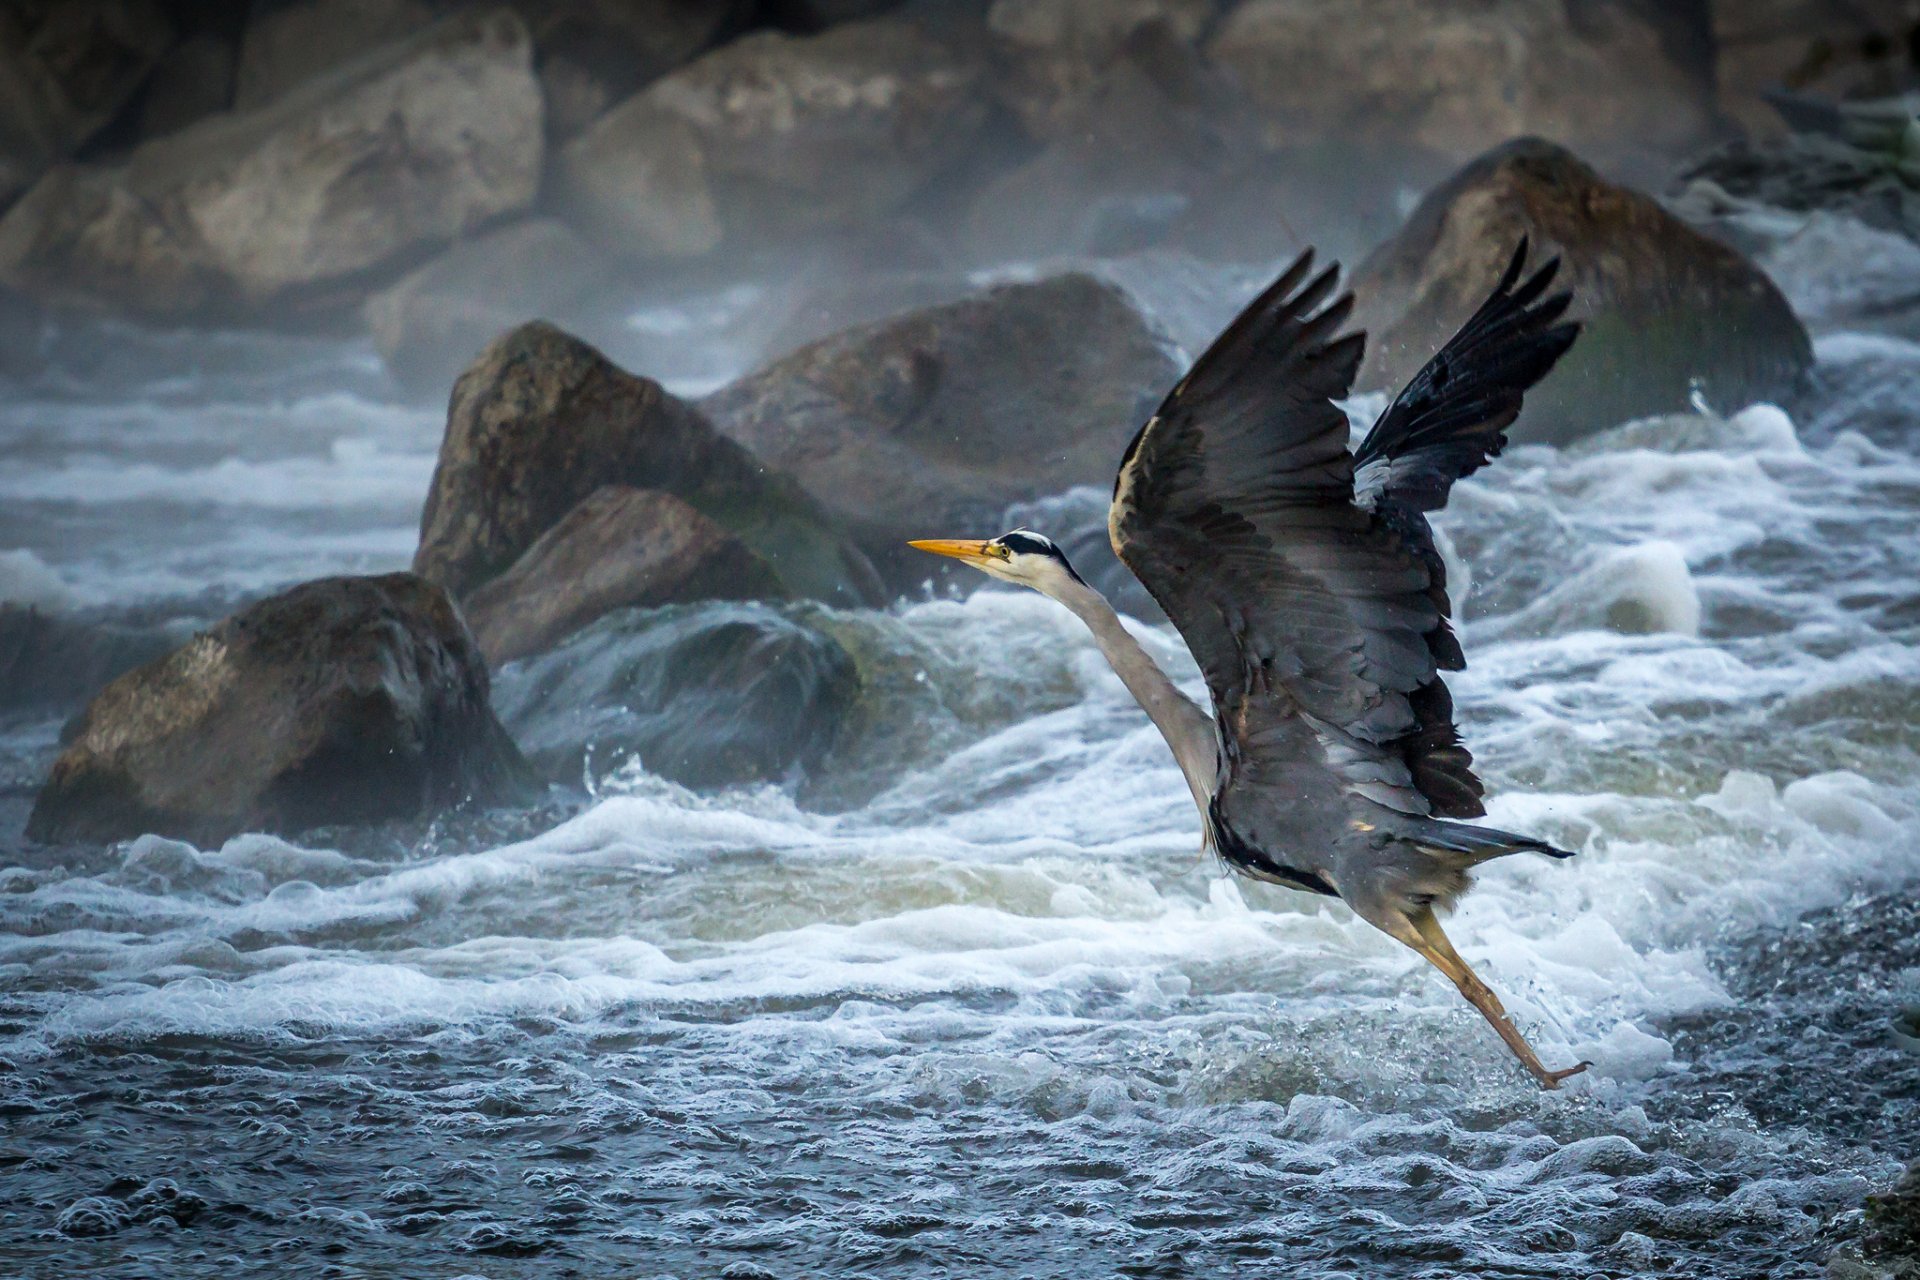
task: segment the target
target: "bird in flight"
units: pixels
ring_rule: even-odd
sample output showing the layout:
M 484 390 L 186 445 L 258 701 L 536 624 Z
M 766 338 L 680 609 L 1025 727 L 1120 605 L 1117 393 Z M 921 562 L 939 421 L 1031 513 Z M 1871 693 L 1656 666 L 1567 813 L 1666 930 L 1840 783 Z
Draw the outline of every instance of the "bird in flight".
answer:
M 928 540 L 911 544 L 1053 597 L 1084 621 L 1110 665 L 1167 740 L 1200 812 L 1205 843 L 1239 874 L 1341 899 L 1362 918 L 1425 957 L 1479 1010 L 1544 1089 L 1588 1067 L 1547 1070 L 1491 990 L 1455 951 L 1435 916 L 1465 893 L 1473 867 L 1516 851 L 1571 856 L 1536 838 L 1463 821 L 1483 816 L 1483 786 L 1459 737 L 1443 673 L 1466 665 L 1451 624 L 1444 568 L 1426 514 L 1444 506 L 1452 485 L 1500 453 L 1527 389 L 1544 377 L 1577 336 L 1566 291 L 1547 296 L 1559 259 L 1521 280 L 1529 245 L 1523 240 L 1486 302 L 1390 403 L 1353 452 L 1342 408 L 1363 356 L 1364 333 L 1341 334 L 1353 297 L 1335 293 L 1338 266 L 1313 274 L 1313 251 L 1302 254 L 1213 342 L 1133 439 L 1119 468 L 1108 516 L 1111 545 L 1176 626 L 1205 677 L 1212 717 L 1181 692 L 1049 539 L 1024 529 L 989 540 Z

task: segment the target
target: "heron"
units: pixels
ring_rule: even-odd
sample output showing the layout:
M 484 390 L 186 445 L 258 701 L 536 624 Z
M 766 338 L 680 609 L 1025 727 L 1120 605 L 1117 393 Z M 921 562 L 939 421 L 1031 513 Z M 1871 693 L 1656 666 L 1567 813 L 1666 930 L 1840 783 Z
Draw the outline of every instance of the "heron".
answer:
M 1168 744 L 1199 812 L 1203 841 L 1234 873 L 1340 899 L 1360 918 L 1426 958 L 1483 1016 L 1542 1088 L 1554 1088 L 1591 1064 L 1548 1070 L 1491 989 L 1458 954 L 1438 921 L 1466 893 L 1474 867 L 1513 853 L 1572 856 L 1544 840 L 1467 821 L 1485 816 L 1484 787 L 1460 738 L 1444 673 L 1464 669 L 1442 559 L 1427 516 L 1445 505 L 1453 484 L 1500 454 L 1525 395 L 1573 344 L 1580 326 L 1564 319 L 1571 293 L 1547 293 L 1560 266 L 1557 256 L 1522 279 L 1530 248 L 1523 238 L 1485 302 L 1390 402 L 1353 450 L 1344 409 L 1364 353 L 1365 333 L 1343 332 L 1354 298 L 1336 291 L 1338 264 L 1315 273 L 1313 249 L 1304 251 L 1214 340 L 1136 434 L 1122 457 L 1108 512 L 1111 547 L 1161 607 L 1192 653 L 1212 701 L 1211 716 L 1181 690 L 1048 537 L 1022 528 L 989 540 L 922 540 L 908 544 L 1049 596 L 1072 612 Z

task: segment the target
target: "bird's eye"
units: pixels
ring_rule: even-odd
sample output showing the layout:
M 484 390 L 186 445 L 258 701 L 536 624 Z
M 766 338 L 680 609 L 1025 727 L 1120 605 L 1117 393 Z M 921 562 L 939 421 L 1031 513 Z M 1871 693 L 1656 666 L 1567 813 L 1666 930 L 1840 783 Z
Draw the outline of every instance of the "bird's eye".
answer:
M 1012 553 L 1011 549 L 998 542 L 989 544 L 988 550 L 993 556 L 1004 561 L 1010 561 Z

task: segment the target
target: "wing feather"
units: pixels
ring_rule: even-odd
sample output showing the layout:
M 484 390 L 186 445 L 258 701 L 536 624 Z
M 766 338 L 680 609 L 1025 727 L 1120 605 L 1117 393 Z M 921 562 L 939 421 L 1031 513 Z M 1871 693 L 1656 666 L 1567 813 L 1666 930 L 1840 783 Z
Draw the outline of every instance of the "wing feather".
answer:
M 1552 266 L 1517 285 L 1525 244 L 1488 302 L 1380 417 L 1356 456 L 1348 451 L 1349 424 L 1335 402 L 1348 394 L 1364 350 L 1364 335 L 1341 333 L 1353 305 L 1333 266 L 1314 273 L 1312 251 L 1302 254 L 1222 332 L 1132 440 L 1117 476 L 1108 527 L 1115 550 L 1179 628 L 1207 681 L 1235 778 L 1298 789 L 1328 784 L 1410 814 L 1479 815 L 1481 788 L 1452 723 L 1452 703 L 1438 672 L 1460 666 L 1440 564 L 1423 513 L 1442 505 L 1451 482 L 1498 452 L 1524 392 L 1571 342 L 1570 326 L 1553 326 L 1566 305 L 1564 294 L 1542 300 Z

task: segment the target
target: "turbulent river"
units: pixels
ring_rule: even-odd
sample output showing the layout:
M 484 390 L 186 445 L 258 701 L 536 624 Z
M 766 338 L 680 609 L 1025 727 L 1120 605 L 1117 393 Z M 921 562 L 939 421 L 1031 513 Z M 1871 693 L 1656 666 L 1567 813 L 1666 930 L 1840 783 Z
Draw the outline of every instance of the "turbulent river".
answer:
M 1737 1277 L 1813 1275 L 1859 1235 L 1861 1197 L 1894 1178 L 1920 1130 L 1920 1058 L 1904 1011 L 1920 1004 L 1920 594 L 1920 344 L 1844 332 L 1819 339 L 1820 385 L 1793 406 L 1726 406 L 1629 426 L 1567 450 L 1524 446 L 1459 488 L 1442 524 L 1460 561 L 1468 669 L 1453 685 L 1500 824 L 1550 838 L 1579 857 L 1494 863 L 1449 927 L 1552 1064 L 1590 1057 L 1594 1070 L 1558 1095 L 1537 1092 L 1474 1013 L 1421 961 L 1326 900 L 1229 880 L 1199 856 L 1193 811 L 1168 753 L 1071 618 L 1042 598 L 998 590 L 830 619 L 884 657 L 891 673 L 826 805 L 798 784 L 698 795 L 611 760 L 535 813 L 197 848 L 152 836 L 106 849 L 28 847 L 17 833 L 60 726 L 46 716 L 5 723 L 0 772 L 0 1272 L 39 1276 L 974 1276 Z M 0 596 L 86 610 L 204 617 L 271 587 L 327 572 L 385 570 L 408 562 L 442 416 L 392 399 L 368 350 L 329 342 L 116 334 L 0 400 Z M 1097 526 L 1099 495 L 1071 494 L 1022 515 L 1061 536 Z M 1190 316 L 1172 285 L 1155 295 L 1171 333 L 1191 345 L 1232 299 Z M 1142 625 L 1149 644 L 1197 692 L 1197 677 L 1170 630 Z

